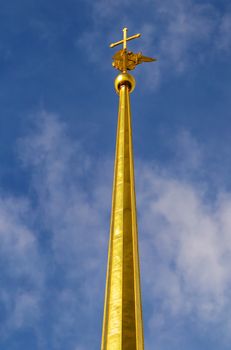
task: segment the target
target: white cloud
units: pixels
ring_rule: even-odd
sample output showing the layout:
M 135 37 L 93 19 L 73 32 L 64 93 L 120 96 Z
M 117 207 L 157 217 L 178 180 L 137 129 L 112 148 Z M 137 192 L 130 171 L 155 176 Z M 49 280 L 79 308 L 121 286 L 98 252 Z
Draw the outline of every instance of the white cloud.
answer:
M 195 319 L 208 330 L 213 323 L 224 329 L 230 317 L 227 311 L 230 309 L 231 303 L 229 292 L 231 281 L 230 265 L 231 261 L 231 234 L 230 219 L 231 195 L 227 193 L 225 199 L 219 193 L 217 199 L 214 203 L 208 202 L 206 194 L 201 187 L 187 181 L 183 181 L 168 174 L 164 175 L 147 167 L 142 172 L 142 182 L 139 189 L 141 196 L 140 224 L 142 236 L 143 268 L 144 275 L 147 276 L 145 296 L 154 310 L 150 323 L 151 331 L 154 327 L 165 333 L 169 319 L 174 320 L 173 324 L 181 321 L 182 323 L 190 317 Z M 226 329 L 226 336 L 229 336 L 229 329 Z
M 231 13 L 230 11 L 226 13 L 225 13 L 220 20 L 220 23 L 218 31 L 217 40 L 217 46 L 223 53 L 226 52 L 226 53 L 230 52 L 231 46 Z
M 66 125 L 58 120 L 57 116 L 43 112 L 37 115 L 38 123 L 34 125 L 28 135 L 20 141 L 20 152 L 24 166 L 28 167 L 33 173 L 32 187 L 38 201 L 37 214 L 41 229 L 46 231 L 50 241 L 48 261 L 53 265 L 53 272 L 47 267 L 48 278 L 54 274 L 59 274 L 58 278 L 61 284 L 54 292 L 51 305 L 55 304 L 55 323 L 52 327 L 51 335 L 55 349 L 62 349 L 65 343 L 72 349 L 83 341 L 81 336 L 84 323 L 88 325 L 89 331 L 94 337 L 97 317 L 92 318 L 92 314 L 97 308 L 100 320 L 100 304 L 95 300 L 101 300 L 101 306 L 103 301 L 103 288 L 99 288 L 99 284 L 104 286 L 104 277 L 102 273 L 106 268 L 106 257 L 108 229 L 104 223 L 109 222 L 110 188 L 107 183 L 110 177 L 105 169 L 105 163 L 95 162 L 86 154 L 79 143 L 70 140 Z M 91 343 L 91 339 L 89 335 L 86 344 Z M 55 270 L 60 269 L 60 273 Z
M 2 338 L 19 327 L 26 327 L 38 319 L 39 312 L 39 294 L 43 287 L 43 265 L 39 257 L 37 241 L 34 233 L 30 226 L 30 208 L 27 199 L 19 199 L 2 194 L 0 200 L 0 256 L 1 272 L 0 305 L 5 311 L 2 316 L 4 321 L 1 328 L 1 332 Z
M 158 3 L 158 11 L 165 19 L 167 25 L 160 42 L 160 52 L 166 61 L 166 59 L 180 72 L 184 70 L 186 65 L 192 65 L 200 59 L 200 54 L 204 55 L 206 53 L 198 50 L 198 45 L 208 43 L 215 29 L 216 23 L 215 10 L 212 6 L 197 4 L 191 1 L 174 1 L 170 4 L 168 1 L 168 6 Z
M 38 122 L 20 142 L 20 152 L 23 163 L 32 172 L 31 193 L 33 198 L 19 199 L 2 196 L 0 204 L 0 223 L 1 256 L 5 262 L 4 268 L 7 278 L 16 285 L 12 289 L 5 280 L 1 287 L 0 299 L 5 308 L 5 320 L 4 335 L 13 334 L 15 329 L 27 327 L 29 323 L 35 330 L 41 344 L 41 348 L 48 346 L 43 337 L 43 322 L 49 321 L 49 340 L 55 349 L 62 349 L 65 344 L 71 349 L 88 347 L 93 342 L 99 345 L 102 316 L 110 204 L 112 165 L 108 160 L 95 160 L 85 153 L 80 143 L 70 139 L 66 125 L 53 115 L 44 112 L 36 116 Z M 162 349 L 170 344 L 173 336 L 179 344 L 183 331 L 179 334 L 180 325 L 192 319 L 204 329 L 214 329 L 221 334 L 221 327 L 226 330 L 226 340 L 229 334 L 231 319 L 228 311 L 231 307 L 229 292 L 231 281 L 230 261 L 231 257 L 231 221 L 230 217 L 231 195 L 218 190 L 215 202 L 208 200 L 207 192 L 208 188 L 191 180 L 187 171 L 177 175 L 172 166 L 164 170 L 159 167 L 154 168 L 147 162 L 137 162 L 137 185 L 144 306 L 148 305 L 149 313 L 145 318 L 148 322 L 147 347 L 151 349 L 154 342 Z M 191 135 L 184 131 L 181 135 L 179 143 L 190 149 L 179 156 L 178 162 L 184 162 L 184 157 L 193 169 L 199 165 L 198 171 L 203 171 L 203 153 Z M 82 331 L 88 326 L 87 337 Z
M 91 4 L 92 26 L 91 31 L 85 33 L 83 37 L 78 40 L 78 44 L 88 50 L 88 59 L 102 65 L 102 69 L 111 65 L 105 65 L 105 58 L 109 55 L 106 53 L 107 43 L 115 41 L 122 35 L 120 31 L 122 27 L 127 26 L 132 34 L 138 31 L 142 33 L 142 38 L 137 43 L 130 43 L 131 47 L 140 47 L 144 54 L 159 58 L 156 63 L 152 64 L 143 65 L 142 70 L 138 68 L 136 74 L 144 76 L 143 82 L 151 88 L 156 88 L 162 80 L 166 80 L 167 76 L 184 73 L 201 64 L 204 64 L 212 59 L 219 59 L 221 48 L 226 54 L 226 59 L 230 53 L 230 14 L 228 10 L 222 12 L 220 9 L 213 4 L 206 2 L 198 2 L 191 0 L 168 0 L 164 1 L 156 0 L 149 0 L 141 2 L 128 0 L 124 2 L 118 1 L 115 2 L 100 0 Z M 132 16 L 129 15 L 132 9 Z M 141 14 L 146 12 L 146 16 Z
M 17 295 L 17 301 L 15 307 L 15 308 L 11 317 L 12 319 L 12 324 L 17 328 L 27 327 L 29 326 L 30 327 L 39 316 L 40 312 L 40 306 L 39 299 L 37 296 L 30 293 L 23 293 Z
M 39 209 L 45 223 L 46 229 L 50 230 L 53 236 L 53 251 L 57 259 L 66 262 L 70 259 L 77 258 L 84 255 L 89 248 L 89 243 L 93 246 L 103 244 L 102 235 L 92 235 L 92 231 L 102 232 L 103 228 L 102 223 L 108 213 L 105 202 L 103 202 L 101 197 L 103 192 L 105 198 L 109 198 L 108 188 L 104 184 L 104 178 L 100 177 L 99 173 L 101 166 L 93 164 L 93 160 L 86 154 L 79 143 L 71 141 L 67 135 L 66 125 L 62 123 L 53 115 L 48 114 L 44 112 L 39 117 L 38 128 L 34 131 L 21 143 L 22 147 L 22 159 L 24 163 L 33 168 L 33 187 L 36 192 L 39 203 Z M 96 182 L 96 187 L 94 187 L 94 178 Z M 70 249 L 67 254 L 66 248 Z M 97 255 L 93 258 L 91 259 L 97 259 Z M 107 173 L 104 177 L 108 178 Z M 90 264 L 86 267 L 90 268 Z

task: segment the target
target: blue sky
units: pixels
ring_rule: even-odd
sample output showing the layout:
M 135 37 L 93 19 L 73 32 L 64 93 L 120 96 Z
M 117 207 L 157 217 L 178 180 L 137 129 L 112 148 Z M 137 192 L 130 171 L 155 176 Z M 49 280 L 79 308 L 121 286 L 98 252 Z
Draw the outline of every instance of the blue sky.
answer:
M 8 0 L 0 3 L 0 104 L 1 108 L 0 129 L 0 269 L 1 273 L 0 294 L 0 348 L 6 350 L 32 349 L 37 350 L 83 350 L 100 348 L 109 225 L 118 98 L 113 87 L 113 81 L 117 73 L 111 66 L 111 57 L 115 51 L 108 48 L 109 42 L 120 40 L 123 26 L 128 26 L 130 35 L 141 32 L 143 37 L 129 44 L 131 49 L 159 59 L 156 63 L 139 66 L 134 73 L 138 85 L 131 97 L 132 103 L 133 125 L 144 318 L 146 350 L 181 350 L 230 349 L 231 333 L 231 186 L 231 140 L 230 136 L 231 122 L 231 7 L 228 0 L 215 1 L 171 0 L 82 1 Z

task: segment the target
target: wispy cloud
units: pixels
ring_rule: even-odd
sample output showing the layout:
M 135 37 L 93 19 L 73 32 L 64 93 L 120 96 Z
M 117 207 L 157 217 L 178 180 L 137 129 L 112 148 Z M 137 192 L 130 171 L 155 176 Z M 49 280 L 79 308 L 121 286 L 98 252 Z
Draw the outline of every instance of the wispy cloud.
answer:
M 217 43 L 216 44 L 218 48 L 219 49 L 224 53 L 229 53 L 231 49 L 231 13 L 230 11 L 226 13 L 225 13 L 221 19 L 220 18 L 220 23 L 218 31 L 217 39 Z
M 106 163 L 102 164 L 96 163 L 83 151 L 80 144 L 72 140 L 67 136 L 68 132 L 65 124 L 59 121 L 56 116 L 43 112 L 36 116 L 38 121 L 27 131 L 27 135 L 18 142 L 19 154 L 23 165 L 31 175 L 29 197 L 19 199 L 5 195 L 1 199 L 0 208 L 1 225 L 0 229 L 1 249 L 1 260 L 3 264 L 4 278 L 1 287 L 0 299 L 4 312 L 4 321 L 2 329 L 2 334 L 5 338 L 14 336 L 16 330 L 32 329 L 42 349 L 47 348 L 51 345 L 53 349 L 63 349 L 64 344 L 70 349 L 74 349 L 83 342 L 82 333 L 87 325 L 89 332 L 85 345 L 89 346 L 95 336 L 97 325 L 100 330 L 101 310 L 103 299 L 104 274 L 106 269 L 107 231 L 105 224 L 109 219 L 110 188 L 107 183 L 110 178 L 105 171 Z M 49 337 L 44 340 L 44 335 L 49 329 Z M 92 313 L 97 309 L 97 315 L 92 318 Z
M 109 208 L 106 207 L 110 201 L 110 189 L 108 185 L 108 175 L 104 171 L 105 164 L 96 164 L 83 150 L 79 142 L 74 142 L 68 136 L 66 125 L 58 120 L 56 116 L 43 112 L 38 117 L 39 122 L 34 127 L 27 137 L 21 141 L 21 152 L 24 165 L 32 169 L 33 178 L 32 185 L 38 202 L 37 211 L 40 222 L 49 237 L 49 261 L 53 266 L 52 271 L 48 268 L 48 278 L 55 278 L 60 287 L 54 286 L 54 294 L 51 303 L 55 308 L 54 312 L 56 321 L 52 328 L 54 348 L 60 349 L 66 341 L 72 349 L 77 343 L 81 333 L 87 324 L 92 333 L 96 325 L 97 317 L 88 319 L 95 308 L 99 310 L 100 306 L 96 299 L 103 301 L 102 289 L 97 287 L 101 284 L 104 285 L 104 279 L 102 273 L 105 269 L 102 260 L 106 261 L 107 231 L 105 224 L 108 220 Z M 86 342 L 91 342 L 91 336 Z M 100 320 L 100 311 L 97 316 Z
M 91 4 L 91 12 L 93 21 L 92 28 L 92 32 L 87 32 L 83 35 L 88 38 L 88 43 L 87 47 L 90 59 L 100 64 L 103 60 L 104 55 L 108 56 L 106 49 L 107 44 L 119 37 L 121 28 L 127 25 L 131 31 L 140 31 L 143 35 L 136 47 L 141 47 L 144 53 L 151 56 L 158 57 L 158 62 L 154 65 L 146 65 L 142 70 L 144 77 L 144 81 L 152 88 L 157 87 L 161 81 L 174 74 L 181 74 L 209 61 L 213 58 L 218 59 L 221 49 L 228 59 L 230 52 L 230 12 L 228 7 L 226 13 L 221 13 L 220 9 L 213 4 L 209 4 L 206 2 L 199 3 L 192 0 L 182 1 L 170 1 L 148 0 L 141 3 L 137 1 L 120 1 L 114 2 L 101 0 Z M 80 39 L 77 44 L 85 44 L 86 40 Z M 131 10 L 133 15 L 129 16 Z M 143 13 L 147 14 L 144 16 L 140 15 Z M 102 49 L 104 44 L 105 50 Z M 105 62 L 103 66 L 105 70 Z
M 143 267 L 144 281 L 146 285 L 145 294 L 146 301 L 153 309 L 153 313 L 149 320 L 150 333 L 151 341 L 159 335 L 170 336 L 176 331 L 176 325 L 191 324 L 192 320 L 205 332 L 211 331 L 212 326 L 220 333 L 226 332 L 225 340 L 230 335 L 230 319 L 229 312 L 231 305 L 230 295 L 231 273 L 230 268 L 231 252 L 230 217 L 231 197 L 230 193 L 223 194 L 218 192 L 216 200 L 212 202 L 207 199 L 207 189 L 190 181 L 177 178 L 169 173 L 165 173 L 143 166 L 142 175 L 139 182 L 140 224 L 142 237 Z
M 20 141 L 19 151 L 23 164 L 31 175 L 31 191 L 29 197 L 18 199 L 4 195 L 0 201 L 1 225 L 0 233 L 1 245 L 1 261 L 4 265 L 4 277 L 1 287 L 0 300 L 4 308 L 3 337 L 13 336 L 16 329 L 22 330 L 32 326 L 41 348 L 63 349 L 64 345 L 70 349 L 87 348 L 94 342 L 95 349 L 99 347 L 102 316 L 110 206 L 112 163 L 106 159 L 100 160 L 94 159 L 84 151 L 80 141 L 74 141 L 70 138 L 67 126 L 54 115 L 42 111 L 36 117 L 37 121 Z M 185 335 L 176 326 L 193 320 L 205 330 L 210 327 L 223 334 L 224 339 L 228 339 L 231 321 L 229 313 L 230 305 L 229 289 L 231 282 L 230 262 L 231 256 L 230 218 L 231 194 L 218 189 L 215 200 L 211 202 L 207 195 L 208 188 L 192 180 L 187 171 L 178 174 L 172 166 L 163 170 L 157 163 L 154 167 L 149 163 L 141 161 L 137 163 L 137 185 L 144 308 L 150 310 L 145 315 L 147 335 L 147 348 L 152 350 L 152 344 L 156 343 L 159 349 L 164 349 L 174 336 L 176 340 L 176 346 Z M 184 162 L 184 158 L 192 158 L 187 160 L 191 167 L 203 166 L 203 152 L 190 134 L 184 131 L 178 142 L 185 145 L 194 145 L 189 152 L 178 157 L 178 163 Z M 87 326 L 88 334 L 83 335 Z
M 4 338 L 9 332 L 13 332 L 16 329 L 29 326 L 35 322 L 36 323 L 39 312 L 40 292 L 43 287 L 43 265 L 40 258 L 35 234 L 30 226 L 30 221 L 31 209 L 27 199 L 19 199 L 1 194 L 0 203 L 0 239 L 1 243 L 0 248 L 1 279 L 0 300 L 0 304 L 4 311 L 2 318 L 1 336 Z

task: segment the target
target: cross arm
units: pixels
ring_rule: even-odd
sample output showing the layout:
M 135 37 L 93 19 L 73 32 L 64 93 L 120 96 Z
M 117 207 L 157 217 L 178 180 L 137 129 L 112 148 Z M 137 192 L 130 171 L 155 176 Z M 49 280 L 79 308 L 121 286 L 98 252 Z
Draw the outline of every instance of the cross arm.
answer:
M 111 43 L 109 47 L 112 48 L 116 46 L 124 43 L 124 39 L 117 42 L 113 43 Z M 142 35 L 140 34 L 136 34 L 126 39 L 126 41 L 129 41 L 140 37 Z

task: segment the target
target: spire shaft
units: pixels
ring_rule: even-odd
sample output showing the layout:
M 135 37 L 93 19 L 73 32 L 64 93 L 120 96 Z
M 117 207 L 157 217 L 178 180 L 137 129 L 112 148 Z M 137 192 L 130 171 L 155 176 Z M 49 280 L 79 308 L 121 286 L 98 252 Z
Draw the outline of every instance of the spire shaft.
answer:
M 133 77 L 126 73 L 118 76 L 116 80 L 116 88 L 119 95 L 119 106 L 114 176 L 112 203 L 111 222 L 106 289 L 102 341 L 101 350 L 144 350 L 143 335 L 142 314 L 140 284 L 139 259 L 137 229 L 136 204 L 133 157 L 132 134 L 130 104 L 130 91 L 134 88 L 135 82 Z

